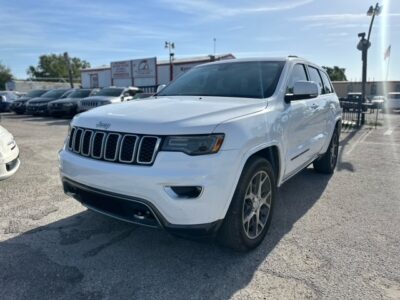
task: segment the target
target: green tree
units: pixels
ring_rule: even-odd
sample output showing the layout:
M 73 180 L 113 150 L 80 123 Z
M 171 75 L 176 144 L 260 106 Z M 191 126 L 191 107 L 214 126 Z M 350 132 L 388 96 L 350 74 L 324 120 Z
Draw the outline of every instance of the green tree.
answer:
M 345 74 L 345 68 L 341 68 L 337 66 L 332 67 L 334 68 L 323 66 L 324 70 L 325 69 L 329 76 L 332 81 L 347 81 L 347 78 Z
M 13 76 L 10 69 L 7 66 L 3 65 L 0 61 L 0 90 L 4 90 L 5 88 L 5 83 L 13 79 Z
M 47 55 L 41 55 L 37 66 L 29 66 L 27 70 L 27 74 L 32 78 L 36 79 L 41 78 L 47 79 L 68 78 L 68 70 L 66 61 L 63 54 L 51 54 Z M 90 68 L 90 63 L 86 61 L 76 57 L 70 58 L 70 62 L 72 70 L 72 75 L 74 79 L 80 78 L 80 70 L 84 68 Z

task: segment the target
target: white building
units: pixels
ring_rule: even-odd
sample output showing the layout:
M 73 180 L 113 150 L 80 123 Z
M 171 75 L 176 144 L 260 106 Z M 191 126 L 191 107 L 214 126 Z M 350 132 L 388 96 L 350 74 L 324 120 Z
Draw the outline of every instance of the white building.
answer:
M 91 88 L 113 86 L 130 86 L 147 87 L 153 91 L 157 85 L 169 83 L 171 74 L 169 61 L 165 60 L 158 61 L 154 58 L 145 58 L 125 61 L 113 62 L 108 66 L 86 69 L 81 70 L 81 82 L 83 88 Z M 224 54 L 222 55 L 194 57 L 190 58 L 174 59 L 172 65 L 172 79 L 176 78 L 194 66 L 216 60 L 220 60 L 235 59 L 234 55 L 230 54 Z

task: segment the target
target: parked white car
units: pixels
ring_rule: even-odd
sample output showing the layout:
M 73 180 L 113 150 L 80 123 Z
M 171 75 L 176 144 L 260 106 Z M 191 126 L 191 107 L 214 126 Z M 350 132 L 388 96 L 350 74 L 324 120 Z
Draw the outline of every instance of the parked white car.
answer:
M 71 123 L 71 129 L 64 148 L 59 152 L 60 170 L 64 191 L 91 209 L 116 218 L 145 226 L 165 228 L 172 233 L 185 236 L 202 235 L 216 235 L 224 245 L 243 251 L 254 248 L 261 243 L 269 227 L 276 195 L 276 188 L 312 163 L 317 172 L 333 174 L 337 162 L 341 117 L 339 102 L 328 76 L 323 69 L 305 60 L 294 57 L 275 59 L 242 59 L 216 62 L 195 67 L 177 79 L 158 93 L 152 101 L 139 101 L 98 108 L 75 117 Z
M 110 87 L 108 88 L 103 88 L 93 96 L 87 97 L 79 101 L 77 111 L 80 112 L 86 111 L 99 106 L 127 101 L 132 100 L 138 91 L 139 93 L 139 88 L 135 87 L 124 88 L 122 87 Z
M 384 109 L 386 112 L 390 112 L 394 110 L 400 110 L 400 92 L 391 92 L 387 94 L 387 99 L 385 102 Z
M 11 133 L 1 126 L 0 127 L 0 180 L 6 179 L 14 174 L 18 169 L 20 165 L 19 156 L 19 149 L 14 138 Z

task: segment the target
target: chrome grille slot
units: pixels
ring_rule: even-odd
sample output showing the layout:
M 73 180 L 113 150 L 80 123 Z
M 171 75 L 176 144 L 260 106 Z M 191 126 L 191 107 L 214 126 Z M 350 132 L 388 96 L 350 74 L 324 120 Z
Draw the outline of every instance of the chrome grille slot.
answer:
M 91 147 L 91 155 L 92 157 L 97 159 L 101 159 L 103 154 L 103 149 L 105 137 L 105 133 L 103 132 L 96 132 L 93 137 L 93 139 Z
M 89 156 L 90 154 L 90 150 L 92 137 L 93 135 L 93 131 L 89 130 L 85 130 L 82 139 L 81 154 L 85 156 Z
M 159 146 L 161 139 L 157 137 L 151 136 L 143 136 L 140 142 L 137 160 L 138 163 L 145 164 L 152 164 L 153 162 Z
M 109 133 L 107 136 L 105 143 L 104 159 L 110 161 L 114 161 L 117 159 L 119 151 L 118 150 L 119 143 L 121 136 L 120 134 L 114 133 Z
M 139 139 L 138 136 L 134 135 L 130 135 L 126 134 L 128 135 L 124 135 L 121 141 L 119 157 L 119 161 L 125 163 L 130 163 L 134 162 L 137 145 Z
M 94 159 L 109 161 L 117 163 L 143 165 L 151 166 L 154 162 L 160 145 L 162 140 L 161 137 L 155 136 L 145 136 L 133 134 L 93 130 L 79 127 L 71 127 L 70 137 L 67 145 L 67 149 L 77 154 Z
M 81 145 L 81 141 L 83 130 L 84 129 L 78 128 L 76 131 L 73 141 L 73 151 L 77 153 L 81 152 L 80 151 Z

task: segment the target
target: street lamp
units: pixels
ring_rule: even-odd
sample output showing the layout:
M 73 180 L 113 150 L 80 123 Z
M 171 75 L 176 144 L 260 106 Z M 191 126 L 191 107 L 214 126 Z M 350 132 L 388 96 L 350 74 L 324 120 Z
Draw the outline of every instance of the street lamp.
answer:
M 165 42 L 165 49 L 168 49 L 169 51 L 169 57 L 170 75 L 170 81 L 174 80 L 173 79 L 173 74 L 172 63 L 174 55 L 174 53 L 173 51 L 175 48 L 174 42 L 166 41 Z
M 369 28 L 367 39 L 365 37 L 366 33 L 359 33 L 358 36 L 360 39 L 356 48 L 362 52 L 362 103 L 365 103 L 366 91 L 367 67 L 367 56 L 369 47 L 371 46 L 370 39 L 371 32 L 375 16 L 379 15 L 382 9 L 382 6 L 379 6 L 379 3 L 376 3 L 375 7 L 371 5 L 367 11 L 367 15 L 372 17 Z M 361 113 L 361 124 L 365 124 L 365 115 Z M 359 112 L 357 122 L 357 125 L 360 125 L 360 114 Z M 363 104 L 359 103 L 359 111 L 360 113 L 362 109 L 362 105 Z

